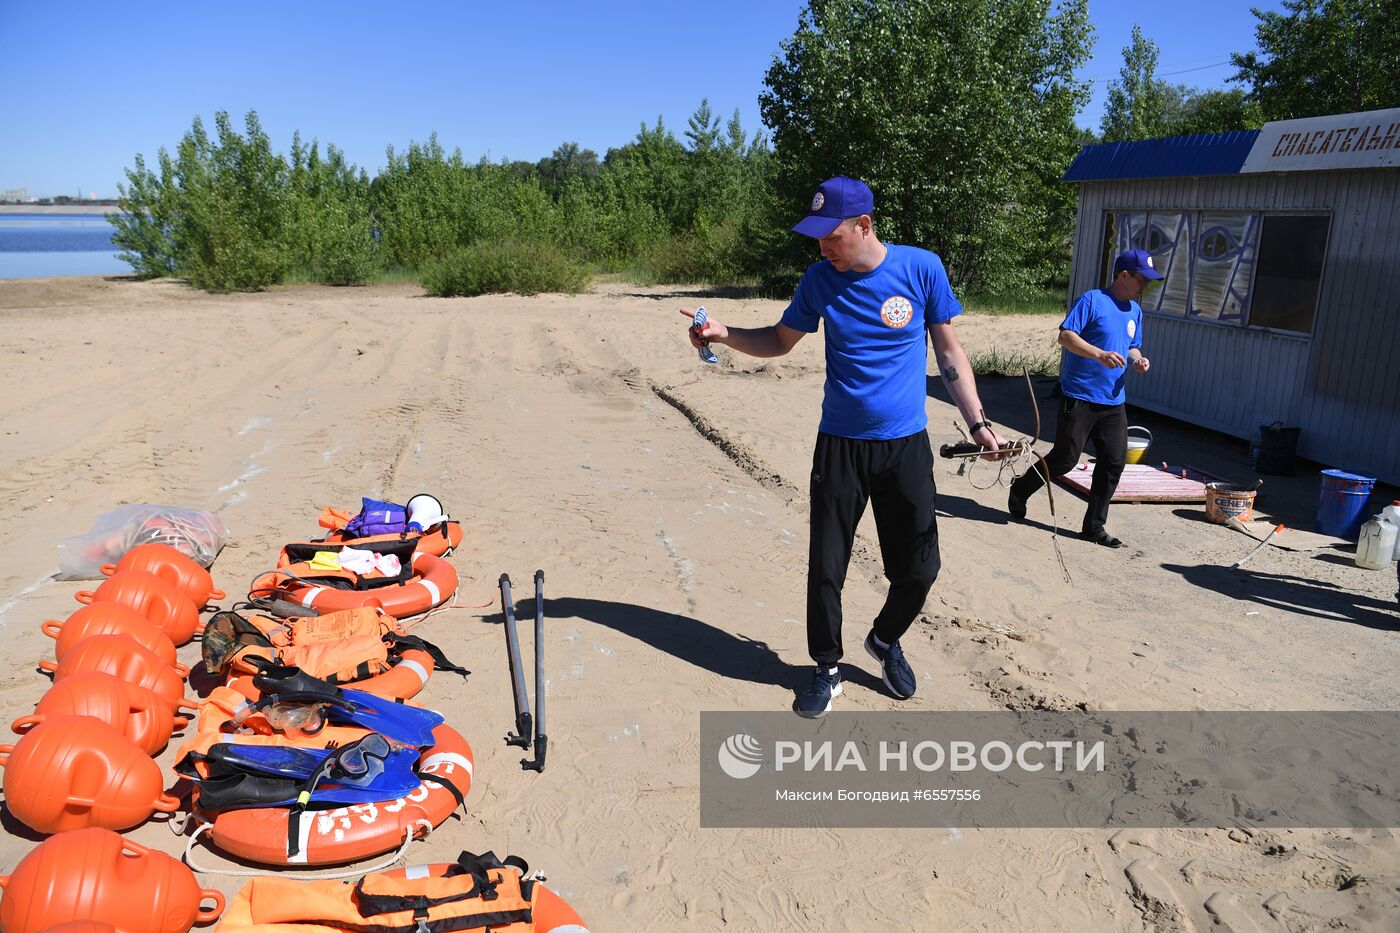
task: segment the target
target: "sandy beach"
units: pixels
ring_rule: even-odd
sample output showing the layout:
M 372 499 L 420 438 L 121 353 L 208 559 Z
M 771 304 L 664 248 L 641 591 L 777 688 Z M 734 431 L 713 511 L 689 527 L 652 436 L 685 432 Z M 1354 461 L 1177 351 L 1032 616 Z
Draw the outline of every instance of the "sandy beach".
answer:
M 752 360 L 719 348 L 720 366 L 700 365 L 674 309 L 703 303 L 724 322 L 756 327 L 778 319 L 783 302 L 718 298 L 692 289 L 603 284 L 587 295 L 427 299 L 417 286 L 291 287 L 256 294 L 208 295 L 176 282 L 80 278 L 0 281 L 0 555 L 0 690 L 9 719 L 30 712 L 50 682 L 34 665 L 53 652 L 38 623 L 71 614 L 80 582 L 55 581 L 56 544 L 122 503 L 162 503 L 216 511 L 235 535 L 211 571 L 231 597 L 274 562 L 281 544 L 314 535 L 320 507 L 434 492 L 466 529 L 458 604 L 415 629 L 474 673 L 434 677 L 421 696 L 472 742 L 477 768 L 465 810 L 408 852 L 410 863 L 451 860 L 463 849 L 518 854 L 540 869 L 596 930 L 1394 930 L 1400 911 L 1400 836 L 1389 830 L 724 830 L 699 828 L 699 711 L 787 709 L 808 672 L 804 630 L 807 479 L 823 389 L 823 349 L 818 335 L 779 360 Z M 1201 505 L 1114 505 L 1109 525 L 1128 545 L 1117 553 L 1062 536 L 1070 584 L 1056 566 L 1045 496 L 1031 502 L 1030 523 L 1008 523 L 993 464 L 959 477 L 956 464 L 937 462 L 943 573 L 904 645 L 920 681 L 908 704 L 890 698 L 858 643 L 885 594 L 873 521 L 863 523 L 845 592 L 847 685 L 839 709 L 1384 710 L 1400 709 L 1400 652 L 1393 572 L 1363 571 L 1344 552 L 1264 550 L 1241 576 L 1225 569 L 1254 543 L 1204 519 Z M 544 774 L 523 773 L 503 739 L 513 717 L 495 581 L 508 571 L 523 599 L 536 567 L 547 573 L 550 753 Z M 967 351 L 1051 352 L 1057 316 L 968 316 L 957 325 Z M 1225 476 L 1249 476 L 1242 443 L 1156 418 L 1157 450 Z M 981 380 L 988 416 L 1010 437 L 1032 432 L 1029 403 L 1019 379 Z M 1316 475 L 1266 483 L 1260 506 L 1306 528 Z M 0 870 L 7 873 L 40 837 L 5 814 Z M 927 404 L 934 445 L 956 440 L 955 411 L 935 384 Z M 155 820 L 127 835 L 175 855 L 185 846 L 173 825 Z M 1077 529 L 1084 501 L 1057 489 L 1060 529 Z M 233 893 L 243 879 L 206 873 L 200 883 Z M 201 865 L 241 868 L 201 847 Z M 185 664 L 199 661 L 198 643 L 180 649 Z M 174 744 L 160 759 L 170 783 Z M 1042 401 L 1049 435 L 1054 402 Z

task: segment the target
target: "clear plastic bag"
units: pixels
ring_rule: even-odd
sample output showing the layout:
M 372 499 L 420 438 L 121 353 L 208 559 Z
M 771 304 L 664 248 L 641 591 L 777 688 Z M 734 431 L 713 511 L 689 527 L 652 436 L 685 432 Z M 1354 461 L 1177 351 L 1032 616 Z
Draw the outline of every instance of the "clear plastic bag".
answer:
M 232 535 L 220 518 L 210 512 L 149 504 L 135 504 L 122 506 L 100 516 L 88 533 L 59 541 L 59 579 L 102 579 L 100 568 L 103 564 L 116 563 L 130 550 L 140 544 L 157 543 L 169 545 L 207 568 Z

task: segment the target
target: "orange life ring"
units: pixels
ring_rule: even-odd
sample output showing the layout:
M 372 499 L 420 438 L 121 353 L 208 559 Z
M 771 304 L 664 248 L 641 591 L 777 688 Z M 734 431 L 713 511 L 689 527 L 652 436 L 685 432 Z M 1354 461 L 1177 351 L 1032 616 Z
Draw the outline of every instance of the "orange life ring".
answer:
M 416 551 L 412 558 L 413 576 L 406 583 L 363 590 L 336 589 L 285 577 L 275 570 L 254 580 L 249 596 L 280 596 L 322 613 L 371 606 L 380 608 L 396 618 L 405 618 L 425 612 L 444 603 L 455 594 L 458 586 L 458 574 L 447 559 Z
M 419 839 L 446 820 L 469 791 L 473 769 L 473 753 L 465 738 L 444 723 L 433 730 L 435 744 L 421 755 L 418 771 L 422 778 L 420 785 L 406 796 L 386 802 L 359 804 L 332 809 L 299 811 L 293 816 L 288 808 L 256 808 L 229 810 L 214 815 L 208 831 L 216 847 L 231 855 L 264 865 L 331 865 L 355 861 L 393 850 L 403 843 L 408 833 Z M 289 855 L 289 835 L 295 830 L 299 852 Z
M 391 699 L 411 699 L 421 691 L 434 671 L 434 661 L 428 652 L 414 649 L 404 651 L 398 663 L 385 673 L 361 681 L 337 683 L 337 686 L 358 690 Z M 260 699 L 261 693 L 253 685 L 251 676 L 238 675 L 230 678 L 226 685 L 233 688 L 252 700 Z
M 536 933 L 590 933 L 580 915 L 556 893 L 541 884 L 537 884 L 531 912 Z M 445 876 L 451 868 L 457 867 L 455 863 L 439 863 L 391 869 L 375 873 L 388 878 L 411 880 Z

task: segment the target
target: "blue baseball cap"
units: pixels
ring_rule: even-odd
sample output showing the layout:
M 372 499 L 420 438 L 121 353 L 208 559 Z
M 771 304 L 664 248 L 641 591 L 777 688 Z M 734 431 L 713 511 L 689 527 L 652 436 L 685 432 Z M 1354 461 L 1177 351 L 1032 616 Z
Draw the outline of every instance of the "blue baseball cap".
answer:
M 809 214 L 791 229 L 795 232 L 814 238 L 821 238 L 831 234 L 844 219 L 873 213 L 873 195 L 870 188 L 861 181 L 841 174 L 822 183 L 813 196 Z
M 1114 277 L 1124 271 L 1141 275 L 1150 280 L 1162 280 L 1165 276 L 1155 270 L 1151 255 L 1143 250 L 1129 250 L 1119 255 L 1114 261 Z

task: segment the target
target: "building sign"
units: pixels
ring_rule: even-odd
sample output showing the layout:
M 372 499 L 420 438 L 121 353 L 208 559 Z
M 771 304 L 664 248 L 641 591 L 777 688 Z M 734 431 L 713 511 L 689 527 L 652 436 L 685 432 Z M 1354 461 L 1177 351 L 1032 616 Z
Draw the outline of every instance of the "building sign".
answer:
M 1244 173 L 1400 167 L 1400 108 L 1384 110 L 1270 122 L 1263 127 L 1240 171 Z

